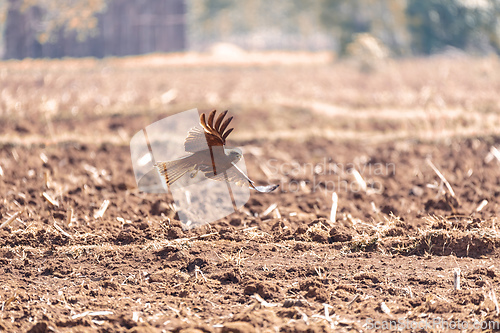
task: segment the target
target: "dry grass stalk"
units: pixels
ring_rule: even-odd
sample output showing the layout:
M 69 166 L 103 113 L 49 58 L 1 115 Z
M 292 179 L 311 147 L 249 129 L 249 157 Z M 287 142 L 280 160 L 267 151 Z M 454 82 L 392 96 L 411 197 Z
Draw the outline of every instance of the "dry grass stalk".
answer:
M 460 284 L 460 275 L 461 271 L 460 268 L 455 268 L 454 271 L 454 288 L 455 290 L 459 290 L 461 289 Z
M 257 229 L 257 226 L 253 226 L 255 227 L 249 227 L 242 229 L 241 229 L 238 231 L 245 232 L 251 231 Z
M 495 306 L 495 310 L 496 316 L 499 316 L 500 314 L 500 308 L 496 295 L 493 285 L 492 285 L 489 281 L 487 285 L 489 289 L 488 294 L 488 296 L 494 304 Z
M 42 161 L 42 162 L 46 164 L 47 162 L 48 164 L 48 159 L 47 155 L 43 152 L 40 153 L 40 158 Z
M 338 206 L 338 196 L 336 192 L 333 192 L 332 197 L 332 205 L 330 215 L 330 221 L 334 223 L 335 223 L 336 219 L 336 215 Z
M 1 311 L 3 312 L 7 306 L 15 300 L 17 299 L 17 293 L 13 293 L 15 294 L 7 300 L 2 304 Z
M 493 146 L 490 148 L 490 152 L 494 158 L 495 157 L 499 162 L 500 160 L 500 151 L 496 148 Z
M 87 316 L 102 316 L 111 315 L 114 313 L 111 311 L 97 311 L 93 312 L 87 311 L 82 313 L 73 315 L 71 318 L 73 320 Z
M 16 162 L 20 161 L 19 160 L 19 155 L 16 149 L 14 147 L 11 152 L 13 157 Z
M 205 282 L 207 282 L 207 280 L 200 268 L 196 265 L 195 266 L 195 277 L 197 281 L 198 279 L 198 272 L 201 275 Z
M 144 250 L 147 250 L 151 248 L 157 249 L 161 247 L 162 246 L 168 246 L 174 244 L 184 243 L 213 236 L 220 234 L 218 233 L 220 232 L 216 231 L 210 233 L 191 237 L 179 238 L 167 241 L 160 241 L 162 242 L 155 241 L 148 243 L 144 248 Z M 128 220 L 124 220 L 124 219 L 120 217 L 119 220 L 117 217 L 117 220 L 121 221 L 122 220 L 127 223 L 131 223 L 132 222 Z
M 22 224 L 22 225 L 26 225 L 26 222 L 25 222 L 18 217 L 16 219 L 17 223 L 18 222 Z M 8 213 L 6 215 L 9 217 L 13 216 L 12 215 Z
M 351 173 L 352 173 L 356 181 L 360 187 L 362 191 L 366 193 L 367 191 L 367 186 L 366 182 L 361 175 L 356 169 L 351 169 Z
M 254 294 L 254 298 L 262 305 L 260 306 L 267 307 L 275 307 L 279 305 L 280 304 L 274 303 L 270 303 L 264 300 L 258 293 Z
M 278 205 L 277 203 L 275 203 L 271 204 L 262 214 L 261 217 L 264 217 L 268 215 L 274 210 L 276 209 Z
M 71 239 L 73 239 L 73 236 L 68 233 L 65 231 L 59 226 L 58 226 L 56 222 L 54 221 L 53 225 L 55 229 L 59 231 L 62 234 L 67 237 Z
M 325 303 L 323 303 L 324 309 L 324 315 L 317 314 L 313 315 L 312 314 L 312 318 L 319 318 L 327 321 L 330 325 L 331 329 L 334 329 L 335 325 L 335 323 L 330 316 L 329 309 L 332 308 L 332 309 L 334 308 L 330 305 Z
M 482 200 L 481 202 L 476 209 L 476 212 L 480 212 L 488 203 L 488 201 L 486 200 Z
M 438 176 L 445 185 L 447 188 L 449 192 L 452 197 L 456 198 L 455 193 L 450 184 L 444 176 L 437 168 L 432 162 L 430 159 L 426 159 L 427 164 L 429 165 Z
M 324 313 L 325 319 L 329 322 L 330 322 L 333 320 L 330 318 L 329 309 L 333 309 L 334 308 L 330 305 L 325 303 L 323 303 L 324 307 Z
M 407 287 L 408 293 L 410 298 L 414 298 L 414 296 L 412 290 L 410 286 Z
M 24 211 L 22 210 L 15 213 L 15 214 L 10 217 L 4 222 L 0 225 L 0 229 L 1 229 L 9 225 L 13 220 L 17 219 L 17 217 Z
M 385 302 L 381 302 L 380 307 L 383 313 L 384 312 L 386 314 L 390 314 L 391 312 L 389 308 L 386 304 Z
M 70 206 L 67 211 L 67 226 L 71 226 L 72 225 L 73 211 L 73 210 Z
M 281 219 L 281 214 L 279 208 L 276 208 L 274 211 L 275 218 L 280 219 Z
M 59 203 L 48 194 L 49 193 L 43 192 L 42 195 L 52 206 L 59 207 Z
M 309 325 L 309 319 L 306 313 L 302 312 L 298 307 L 295 308 L 299 314 L 300 316 L 301 314 L 301 319 L 305 322 L 308 327 Z
M 108 200 L 104 200 L 100 208 L 94 215 L 94 217 L 95 219 L 102 218 L 109 205 L 110 201 Z
M 127 220 L 122 217 L 116 217 L 116 220 L 120 222 L 122 224 L 122 228 L 125 224 L 131 224 L 132 222 L 131 220 Z
M 324 271 L 323 273 L 321 267 L 315 267 L 314 269 L 315 271 L 318 275 L 320 279 L 325 279 L 326 275 L 325 277 Z
M 324 314 L 323 316 L 319 315 L 313 315 L 312 317 L 320 318 L 326 320 L 330 325 L 331 329 L 333 329 L 335 325 L 335 324 L 331 317 L 330 316 L 329 310 L 330 308 L 332 309 L 334 308 L 330 305 L 325 303 L 323 303 L 324 309 Z
M 216 232 L 210 232 L 212 233 L 205 234 L 198 236 L 196 236 L 189 238 L 189 240 L 198 239 L 206 238 L 211 236 L 219 234 L 218 233 L 218 231 L 214 231 Z
M 258 165 L 262 172 L 265 174 L 266 178 L 271 179 L 275 176 L 267 166 L 263 163 L 259 163 Z
M 359 298 L 359 294 L 356 294 L 354 298 L 347 304 L 347 306 L 350 310 L 350 308 L 355 301 Z
M 45 171 L 44 174 L 44 184 L 46 189 L 49 189 L 51 186 L 51 179 L 49 171 Z

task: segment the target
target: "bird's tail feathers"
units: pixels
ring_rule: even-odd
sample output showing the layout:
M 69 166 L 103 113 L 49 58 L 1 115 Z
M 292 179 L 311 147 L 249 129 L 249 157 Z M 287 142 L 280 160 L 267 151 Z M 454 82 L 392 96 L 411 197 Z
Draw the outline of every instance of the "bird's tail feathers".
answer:
M 176 181 L 182 177 L 187 173 L 193 170 L 195 165 L 191 160 L 192 155 L 172 161 L 164 162 L 158 162 L 154 165 L 158 170 L 160 174 L 165 180 L 168 185 L 172 185 Z

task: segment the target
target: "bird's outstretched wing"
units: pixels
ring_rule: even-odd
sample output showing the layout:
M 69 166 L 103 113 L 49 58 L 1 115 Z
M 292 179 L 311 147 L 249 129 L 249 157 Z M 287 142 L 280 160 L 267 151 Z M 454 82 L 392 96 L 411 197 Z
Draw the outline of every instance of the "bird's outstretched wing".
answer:
M 188 131 L 188 135 L 184 143 L 184 148 L 186 152 L 195 153 L 200 151 L 209 149 L 208 146 L 206 137 L 205 132 L 201 127 L 195 127 Z
M 221 113 L 213 123 L 216 114 L 216 110 L 213 110 L 208 116 L 208 120 L 203 112 L 200 116 L 200 123 L 201 127 L 195 127 L 190 130 L 184 144 L 185 150 L 187 152 L 195 152 L 208 149 L 208 147 L 217 146 L 224 146 L 226 142 L 226 139 L 233 129 L 226 129 L 233 118 L 232 116 L 224 121 L 224 119 L 228 111 L 227 110 Z
M 217 174 L 212 173 L 214 172 L 205 172 L 205 176 L 208 178 L 219 181 L 226 181 L 234 183 L 239 186 L 243 187 L 244 186 L 249 186 L 250 188 L 262 193 L 268 193 L 273 191 L 280 186 L 279 185 L 257 186 L 255 184 L 244 172 L 233 163 L 232 167 L 228 169 L 224 172 Z

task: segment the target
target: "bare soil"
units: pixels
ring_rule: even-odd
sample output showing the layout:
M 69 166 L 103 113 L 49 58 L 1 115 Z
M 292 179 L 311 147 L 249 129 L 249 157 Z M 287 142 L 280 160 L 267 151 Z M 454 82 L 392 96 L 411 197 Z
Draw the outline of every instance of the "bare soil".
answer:
M 347 83 L 343 90 L 374 96 L 372 82 L 395 83 L 390 73 L 400 73 L 399 83 L 417 96 L 433 78 L 431 70 L 409 80 L 407 61 L 390 65 L 390 70 L 367 74 L 343 65 L 238 68 L 198 66 L 205 82 L 227 75 L 229 84 L 218 84 L 216 103 L 189 68 L 165 67 L 151 77 L 160 83 L 162 74 L 179 79 L 177 97 L 161 106 L 141 102 L 139 96 L 120 106 L 115 103 L 127 88 L 146 78 L 139 70 L 106 63 L 104 67 L 129 79 L 115 80 L 101 65 L 67 60 L 61 67 L 19 62 L 7 63 L 2 101 L 0 159 L 0 332 L 370 332 L 376 324 L 427 332 L 451 331 L 454 325 L 464 331 L 500 330 L 497 296 L 500 284 L 498 216 L 500 188 L 500 163 L 493 153 L 500 144 L 498 129 L 500 102 L 483 89 L 489 99 L 481 105 L 480 91 L 472 88 L 469 100 L 446 90 L 445 78 L 427 99 L 404 106 L 391 96 L 374 105 L 366 95 L 362 106 L 346 97 L 345 101 L 321 99 L 335 82 L 323 81 L 338 69 Z M 280 183 L 279 190 L 269 194 L 253 193 L 244 208 L 220 221 L 184 231 L 168 195 L 142 193 L 137 189 L 127 144 L 131 136 L 149 123 L 192 106 L 207 112 L 211 107 L 228 108 L 235 116 L 231 145 L 242 147 L 249 175 L 259 184 Z M 278 72 L 289 73 L 280 83 L 305 75 L 306 70 L 328 73 L 307 78 L 320 89 L 312 95 L 300 92 L 286 100 L 261 97 L 262 105 L 248 99 L 247 90 L 258 92 L 262 85 L 271 88 Z M 74 80 L 83 94 L 100 93 L 93 87 L 107 83 L 111 100 L 97 106 L 83 103 L 61 83 Z M 483 66 L 498 66 L 498 60 L 468 60 L 476 70 L 470 79 L 483 87 L 500 87 L 500 78 L 482 73 Z M 414 67 L 441 68 L 444 63 L 457 78 L 465 60 L 414 60 Z M 333 192 L 338 196 L 336 220 L 330 221 Z M 454 87 L 476 86 L 472 83 L 454 80 Z M 157 95 L 176 86 L 165 79 L 169 86 L 156 89 Z M 442 173 L 451 190 L 441 180 L 430 164 Z M 460 289 L 455 288 L 454 276 L 459 269 Z M 366 75 L 366 87 L 357 86 L 361 76 Z M 185 97 L 198 88 L 202 97 Z M 101 217 L 98 212 L 107 200 L 109 204 Z M 323 104 L 306 104 L 317 96 Z M 150 93 L 136 87 L 136 96 Z M 82 77 L 80 81 L 73 79 L 77 69 Z M 285 94 L 286 84 L 275 87 Z M 91 84 L 90 78 L 105 75 Z M 22 110 L 16 113 L 16 100 Z

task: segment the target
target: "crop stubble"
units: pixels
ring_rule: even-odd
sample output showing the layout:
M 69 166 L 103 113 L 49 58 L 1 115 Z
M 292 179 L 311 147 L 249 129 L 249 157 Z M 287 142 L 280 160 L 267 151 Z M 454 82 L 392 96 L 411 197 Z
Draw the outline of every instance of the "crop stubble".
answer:
M 179 331 L 190 328 L 208 332 L 266 331 L 295 332 L 317 332 L 365 330 L 367 318 L 382 320 L 405 318 L 417 321 L 441 317 L 450 321 L 499 320 L 495 295 L 499 285 L 497 224 L 500 166 L 491 149 L 499 144 L 498 123 L 500 80 L 497 59 L 439 59 L 407 60 L 387 64 L 387 68 L 371 74 L 362 74 L 348 64 L 268 66 L 129 67 L 120 62 L 62 61 L 59 67 L 26 61 L 5 63 L 2 96 L 0 166 L 1 219 L 0 242 L 0 330 L 81 331 Z M 270 194 L 253 194 L 243 210 L 210 225 L 184 232 L 172 208 L 170 196 L 140 193 L 136 188 L 127 140 L 144 126 L 167 115 L 193 107 L 208 111 L 212 106 L 229 108 L 236 116 L 232 145 L 244 147 L 249 174 L 259 182 L 280 182 L 280 191 Z M 329 221 L 332 191 L 338 194 L 337 222 Z M 360 186 L 350 168 L 355 167 L 369 191 L 352 191 Z M 454 191 L 452 196 L 428 161 L 444 176 Z M 454 273 L 460 268 L 460 290 L 454 289 Z M 161 95 L 174 89 L 173 98 L 162 100 Z M 468 76 L 463 73 L 464 64 L 470 69 Z

